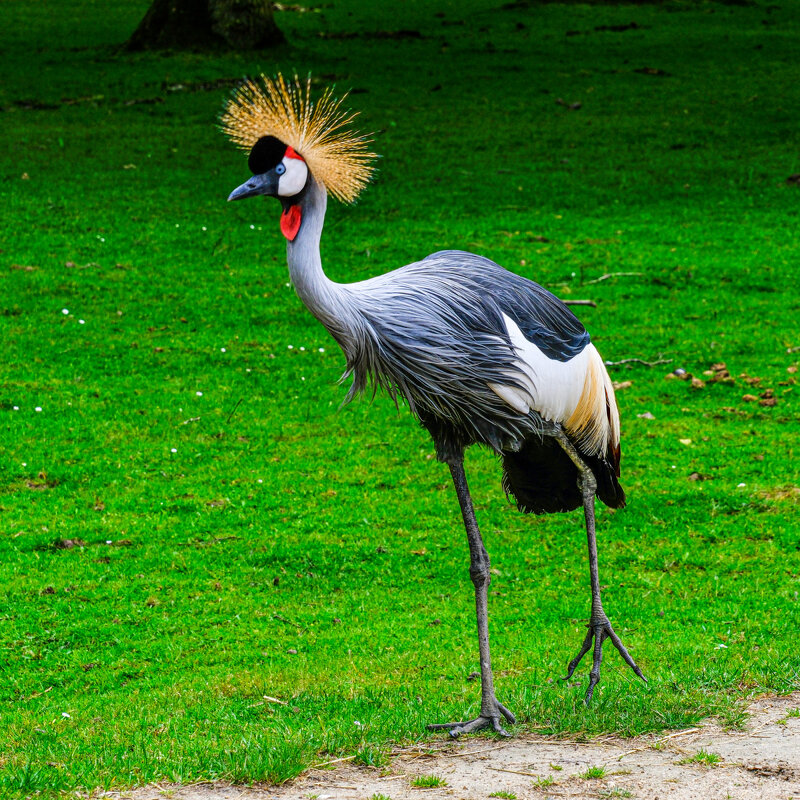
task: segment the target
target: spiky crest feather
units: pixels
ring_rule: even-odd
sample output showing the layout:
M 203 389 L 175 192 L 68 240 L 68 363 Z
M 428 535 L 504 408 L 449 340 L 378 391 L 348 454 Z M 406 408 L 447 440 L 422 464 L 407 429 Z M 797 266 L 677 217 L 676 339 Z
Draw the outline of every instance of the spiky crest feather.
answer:
M 372 138 L 352 131 L 349 126 L 358 114 L 340 108 L 347 95 L 335 98 L 331 87 L 326 88 L 317 100 L 312 101 L 310 75 L 304 86 L 297 75 L 288 82 L 279 72 L 274 80 L 262 74 L 259 81 L 247 79 L 234 93 L 220 119 L 221 130 L 239 147 L 248 152 L 261 137 L 271 135 L 290 146 L 305 159 L 313 176 L 324 185 L 330 194 L 343 202 L 352 203 L 369 181 L 374 168 L 371 163 L 377 156 L 367 148 Z

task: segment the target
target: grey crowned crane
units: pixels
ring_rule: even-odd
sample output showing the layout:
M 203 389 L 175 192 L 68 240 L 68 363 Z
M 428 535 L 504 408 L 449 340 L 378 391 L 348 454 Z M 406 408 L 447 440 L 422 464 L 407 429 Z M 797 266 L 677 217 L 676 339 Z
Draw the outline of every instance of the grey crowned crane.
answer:
M 368 151 L 369 139 L 350 130 L 354 115 L 344 111 L 330 89 L 312 102 L 310 83 L 278 77 L 242 84 L 227 105 L 220 124 L 234 143 L 249 153 L 248 166 L 254 175 L 230 194 L 229 201 L 262 195 L 277 197 L 283 207 L 279 225 L 286 239 L 290 278 L 301 300 L 341 346 L 353 379 L 348 401 L 371 382 L 396 400 L 402 398 L 433 439 L 438 459 L 449 466 L 465 525 L 470 555 L 470 574 L 475 593 L 481 674 L 481 714 L 474 720 L 430 725 L 431 730 L 447 730 L 453 737 L 488 727 L 503 735 L 502 718 L 514 725 L 516 717 L 496 699 L 490 658 L 487 601 L 491 565 L 476 520 L 463 465 L 465 447 L 483 443 L 500 455 L 503 463 L 503 488 L 522 512 L 538 514 L 568 511 L 583 506 L 588 540 L 591 592 L 591 614 L 586 637 L 568 667 L 568 679 L 590 648 L 594 656 L 585 700 L 588 704 L 599 680 L 603 641 L 608 637 L 637 676 L 644 677 L 609 622 L 601 602 L 595 531 L 594 497 L 616 509 L 626 503 L 619 481 L 620 427 L 613 387 L 602 360 L 581 323 L 563 303 L 544 288 L 476 254 L 454 250 L 438 252 L 386 274 L 348 285 L 331 281 L 323 271 L 319 248 L 328 194 L 351 203 L 370 179 L 374 154 Z

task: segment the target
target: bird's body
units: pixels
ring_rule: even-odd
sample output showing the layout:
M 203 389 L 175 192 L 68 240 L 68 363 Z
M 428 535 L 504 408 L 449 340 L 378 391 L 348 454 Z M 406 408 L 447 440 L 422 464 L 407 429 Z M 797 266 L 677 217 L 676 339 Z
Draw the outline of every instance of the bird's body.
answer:
M 626 502 L 619 480 L 619 419 L 611 381 L 587 332 L 565 304 L 539 285 L 506 270 L 486 258 L 461 251 L 442 251 L 390 272 L 354 284 L 338 284 L 323 272 L 320 249 L 328 192 L 351 200 L 365 182 L 363 140 L 336 131 L 348 120 L 326 93 L 316 111 L 298 84 L 287 87 L 282 78 L 264 81 L 264 91 L 251 83 L 229 106 L 225 125 L 234 140 L 249 148 L 253 177 L 233 192 L 229 200 L 263 194 L 279 197 L 282 204 L 281 229 L 287 239 L 287 257 L 292 283 L 303 302 L 342 347 L 353 380 L 348 399 L 369 386 L 386 391 L 395 401 L 403 400 L 432 436 L 439 459 L 449 465 L 466 528 L 470 552 L 470 575 L 475 587 L 482 683 L 481 715 L 470 722 L 430 726 L 456 735 L 488 726 L 502 733 L 501 716 L 514 723 L 514 716 L 495 698 L 488 643 L 489 560 L 477 526 L 463 467 L 464 449 L 474 443 L 487 445 L 503 457 L 503 485 L 523 512 L 546 513 L 584 507 L 588 534 L 593 611 L 580 654 L 569 664 L 569 676 L 594 642 L 594 658 L 587 703 L 598 681 L 603 639 L 610 637 L 629 665 L 642 675 L 611 627 L 600 600 L 593 508 L 594 496 L 617 508 Z
M 405 402 L 434 438 L 439 458 L 444 461 L 474 443 L 486 445 L 505 457 L 504 489 L 515 497 L 522 510 L 540 513 L 571 510 L 581 505 L 575 466 L 561 448 L 554 448 L 543 433 L 548 423 L 561 424 L 582 455 L 590 460 L 602 501 L 615 507 L 625 504 L 619 481 L 619 423 L 613 389 L 604 366 L 584 327 L 565 304 L 539 285 L 507 270 L 486 258 L 464 251 L 442 251 L 387 273 L 357 283 L 339 284 L 329 280 L 322 269 L 318 239 L 326 203 L 324 190 L 317 185 L 308 187 L 302 213 L 304 231 L 286 246 L 291 277 L 300 297 L 341 346 L 353 378 L 348 399 L 371 386 Z M 547 469 L 524 469 L 541 461 L 540 451 L 546 453 Z

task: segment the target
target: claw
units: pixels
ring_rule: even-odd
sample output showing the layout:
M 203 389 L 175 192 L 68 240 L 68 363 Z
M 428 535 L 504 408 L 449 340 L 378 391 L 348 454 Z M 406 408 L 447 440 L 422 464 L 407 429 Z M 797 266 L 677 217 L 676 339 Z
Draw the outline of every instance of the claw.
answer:
M 604 640 L 608 637 L 620 653 L 625 662 L 646 684 L 647 680 L 613 629 L 608 618 L 603 615 L 601 619 L 590 622 L 587 626 L 589 630 L 584 639 L 579 652 L 568 664 L 568 672 L 564 680 L 570 679 L 578 665 L 584 656 L 591 648 L 594 640 L 593 661 L 589 684 L 584 700 L 585 705 L 589 705 L 592 699 L 595 688 L 600 680 L 600 668 L 602 660 L 602 648 Z
M 456 739 L 461 735 L 475 732 L 484 728 L 491 727 L 493 731 L 501 736 L 508 738 L 512 736 L 501 726 L 499 717 L 490 717 L 480 716 L 472 720 L 463 722 L 456 722 L 437 724 L 430 724 L 426 726 L 428 730 L 432 731 L 447 730 L 451 738 Z
M 457 739 L 460 735 L 471 733 L 489 727 L 497 734 L 507 738 L 511 736 L 503 727 L 501 723 L 501 714 L 511 725 L 516 724 L 516 717 L 502 704 L 495 700 L 497 714 L 482 714 L 476 718 L 468 721 L 433 724 L 426 725 L 429 731 L 439 731 L 446 730 L 452 739 Z

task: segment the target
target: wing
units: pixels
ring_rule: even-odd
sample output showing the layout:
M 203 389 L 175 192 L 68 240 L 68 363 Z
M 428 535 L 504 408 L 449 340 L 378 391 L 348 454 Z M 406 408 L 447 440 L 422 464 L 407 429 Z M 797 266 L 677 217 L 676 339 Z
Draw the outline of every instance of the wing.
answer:
M 437 252 L 427 257 L 422 263 L 457 264 L 456 270 L 480 287 L 483 302 L 488 306 L 494 306 L 493 310 L 509 317 L 520 330 L 527 340 L 535 343 L 547 358 L 557 361 L 566 361 L 581 352 L 590 342 L 590 336 L 580 321 L 562 301 L 538 284 L 501 267 L 491 260 L 468 252 L 451 250 Z
M 354 365 L 356 391 L 365 385 L 367 372 L 393 396 L 403 395 L 421 417 L 424 410 L 438 418 L 463 427 L 480 427 L 481 434 L 472 441 L 485 441 L 500 450 L 497 441 L 524 441 L 543 419 L 561 423 L 583 453 L 604 457 L 618 452 L 619 428 L 614 392 L 604 366 L 583 325 L 563 302 L 538 284 L 508 271 L 486 258 L 462 251 L 440 251 L 398 270 L 349 287 L 367 328 L 361 363 Z M 486 433 L 492 426 L 504 434 L 496 439 Z

